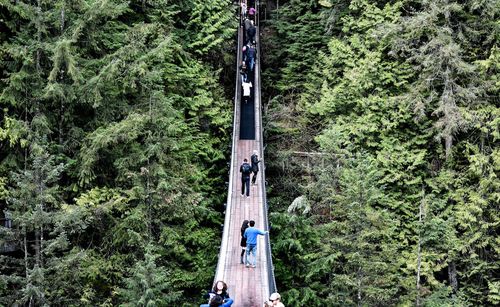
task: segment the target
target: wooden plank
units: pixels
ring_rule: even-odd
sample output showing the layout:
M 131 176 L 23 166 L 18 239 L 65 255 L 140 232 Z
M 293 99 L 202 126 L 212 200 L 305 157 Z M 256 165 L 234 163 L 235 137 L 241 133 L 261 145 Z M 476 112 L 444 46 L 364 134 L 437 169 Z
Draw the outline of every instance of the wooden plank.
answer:
M 231 221 L 229 227 L 230 231 L 228 240 L 231 242 L 228 246 L 226 265 L 224 269 L 224 280 L 228 285 L 230 293 L 235 302 L 233 306 L 243 306 L 247 307 L 254 306 L 262 306 L 262 303 L 265 299 L 267 289 L 262 289 L 262 277 L 267 275 L 267 269 L 266 262 L 264 258 L 265 252 L 265 247 L 262 237 L 258 237 L 257 268 L 248 268 L 240 263 L 240 257 L 241 247 L 239 246 L 240 240 L 240 229 L 242 221 L 246 219 L 256 221 L 256 227 L 263 228 L 262 221 L 262 194 L 259 186 L 251 186 L 249 198 L 241 198 L 241 176 L 239 172 L 239 166 L 242 162 L 244 158 L 249 158 L 254 148 L 256 148 L 257 142 L 252 140 L 239 140 L 237 148 L 237 159 L 234 160 L 232 179 L 232 202 Z

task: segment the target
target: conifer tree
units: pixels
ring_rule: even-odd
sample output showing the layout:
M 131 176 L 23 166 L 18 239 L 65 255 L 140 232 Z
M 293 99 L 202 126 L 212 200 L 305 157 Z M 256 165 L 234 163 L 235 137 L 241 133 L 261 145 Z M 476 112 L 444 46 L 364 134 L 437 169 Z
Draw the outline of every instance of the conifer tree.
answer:
M 51 270 L 50 266 L 54 264 L 54 258 L 60 250 L 64 250 L 68 246 L 67 238 L 64 232 L 56 231 L 55 222 L 55 215 L 60 205 L 58 193 L 58 188 L 56 183 L 63 168 L 62 164 L 56 165 L 54 156 L 50 155 L 47 149 L 46 126 L 46 118 L 41 114 L 37 114 L 31 123 L 33 130 L 28 137 L 30 141 L 28 161 L 26 161 L 26 170 L 13 174 L 12 178 L 17 186 L 9 192 L 9 209 L 12 213 L 12 219 L 15 226 L 13 235 L 24 254 L 24 264 L 25 276 L 21 279 L 14 275 L 6 278 L 15 284 L 21 280 L 19 293 L 16 299 L 18 303 L 31 306 L 48 304 L 49 302 L 46 297 L 50 284 L 45 273 Z
M 164 272 L 164 268 L 156 266 L 155 262 L 158 256 L 153 254 L 151 250 L 152 246 L 148 246 L 144 255 L 144 260 L 137 262 L 131 270 L 133 275 L 125 280 L 127 287 L 128 288 L 119 290 L 125 303 L 124 306 L 161 306 L 168 304 L 175 303 L 180 296 L 180 292 L 171 292 L 172 286 L 167 274 Z

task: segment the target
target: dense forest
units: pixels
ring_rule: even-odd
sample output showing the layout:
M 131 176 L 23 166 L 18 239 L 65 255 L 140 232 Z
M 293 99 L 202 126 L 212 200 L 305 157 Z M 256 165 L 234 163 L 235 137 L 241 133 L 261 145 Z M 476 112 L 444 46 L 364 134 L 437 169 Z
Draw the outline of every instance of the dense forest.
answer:
M 220 239 L 232 111 L 231 95 L 223 85 L 227 83 L 233 93 L 234 39 L 238 24 L 232 2 L 223 0 L 196 1 L 54 0 L 13 1 L 0 0 L 0 72 L 0 100 L 2 117 L 0 131 L 0 211 L 13 228 L 0 227 L 0 246 L 14 246 L 16 251 L 0 255 L 0 306 L 114 306 L 193 305 L 200 302 L 202 290 L 211 286 Z
M 382 1 L 352 0 L 272 0 L 261 3 L 261 53 L 268 190 L 273 257 L 277 285 L 286 306 L 488 306 L 500 304 L 500 205 L 500 96 L 500 2 L 496 0 L 404 0 Z M 0 306 L 193 306 L 204 301 L 200 298 L 213 279 L 221 233 L 230 149 L 235 67 L 236 7 L 230 0 L 0 0 Z
M 447 0 L 398 1 L 284 0 L 267 2 L 266 10 L 272 13 L 263 28 L 263 83 L 266 106 L 267 173 L 276 281 L 287 306 L 488 306 L 500 304 L 499 236 L 500 172 L 500 101 L 498 96 L 500 87 L 500 2 L 484 0 L 459 1 Z

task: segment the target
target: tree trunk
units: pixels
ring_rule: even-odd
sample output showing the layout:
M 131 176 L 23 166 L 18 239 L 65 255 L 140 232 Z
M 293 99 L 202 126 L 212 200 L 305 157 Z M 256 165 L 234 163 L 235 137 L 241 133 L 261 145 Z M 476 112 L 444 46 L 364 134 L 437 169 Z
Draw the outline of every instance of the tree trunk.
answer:
M 40 246 L 40 230 L 37 226 L 35 232 L 35 257 L 36 265 L 40 266 L 41 259 L 40 254 L 41 249 Z
M 421 235 L 420 230 L 422 226 L 424 206 L 424 199 L 425 192 L 423 187 L 422 189 L 422 199 L 420 203 L 419 210 L 419 226 L 418 237 L 417 258 L 417 266 L 416 287 L 416 306 L 419 307 L 421 303 L 420 300 L 420 284 L 421 262 Z
M 358 268 L 357 277 L 357 306 L 360 307 L 362 306 L 361 301 L 362 301 L 361 284 L 362 284 L 361 279 L 362 275 L 361 268 L 362 267 Z
M 454 293 L 456 293 L 458 290 L 458 282 L 456 266 L 454 261 L 451 261 L 448 266 L 449 283 L 452 288 Z
M 28 254 L 27 237 L 27 232 L 25 226 L 23 226 L 23 230 L 22 230 L 24 238 L 23 237 L 24 249 L 24 255 L 25 273 L 26 279 L 28 279 L 28 274 L 29 276 L 28 269 Z
M 58 134 L 59 144 L 61 147 L 61 152 L 62 150 L 64 141 L 63 134 L 64 115 L 64 102 L 62 98 L 60 100 L 60 108 L 59 113 L 60 111 L 60 116 L 58 124 Z
M 37 0 L 37 15 L 36 19 L 37 29 L 37 41 L 40 45 L 41 41 L 41 25 L 42 21 L 41 10 L 41 0 Z M 36 56 L 36 68 L 38 73 L 40 74 L 41 68 L 41 63 L 40 65 L 41 57 L 41 53 L 40 46 L 37 47 Z
M 65 21 L 65 6 L 64 3 L 61 9 L 61 20 L 60 24 L 61 23 L 60 27 L 61 35 L 62 35 L 64 31 Z

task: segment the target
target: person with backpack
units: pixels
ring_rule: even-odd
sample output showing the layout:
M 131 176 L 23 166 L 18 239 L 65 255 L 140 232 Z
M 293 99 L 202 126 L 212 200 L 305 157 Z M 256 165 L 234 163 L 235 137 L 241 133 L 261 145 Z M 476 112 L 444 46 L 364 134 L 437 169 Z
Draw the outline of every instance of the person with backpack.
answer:
M 242 184 L 241 196 L 244 197 L 245 195 L 245 188 L 246 190 L 246 195 L 247 199 L 249 197 L 250 189 L 250 175 L 252 171 L 251 165 L 249 164 L 247 159 L 245 158 L 243 163 L 240 167 L 240 171 L 242 174 L 241 180 Z
M 248 220 L 244 220 L 241 227 L 241 238 L 240 245 L 242 248 L 240 259 L 240 263 L 243 264 L 244 264 L 244 257 L 246 249 L 246 237 L 245 239 L 244 234 L 245 230 L 249 227 L 249 222 Z
M 253 154 L 251 157 L 251 163 L 253 175 L 251 181 L 252 185 L 255 185 L 256 180 L 258 171 L 259 171 L 259 167 L 258 164 L 262 161 L 258 159 L 258 153 L 256 149 L 255 151 L 254 149 Z
M 245 264 L 246 262 L 246 267 L 250 267 L 255 268 L 256 266 L 256 259 L 257 239 L 258 235 L 264 235 L 268 234 L 268 231 L 263 231 L 258 229 L 254 227 L 256 222 L 252 220 L 248 223 L 250 227 L 245 230 L 244 235 L 247 241 L 245 242 L 247 243 L 246 250 L 246 257 Z M 250 257 L 251 254 L 253 257 Z M 253 258 L 253 261 L 251 261 L 252 259 Z

